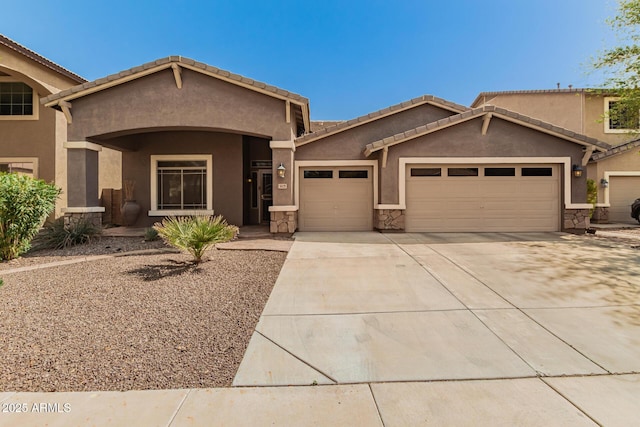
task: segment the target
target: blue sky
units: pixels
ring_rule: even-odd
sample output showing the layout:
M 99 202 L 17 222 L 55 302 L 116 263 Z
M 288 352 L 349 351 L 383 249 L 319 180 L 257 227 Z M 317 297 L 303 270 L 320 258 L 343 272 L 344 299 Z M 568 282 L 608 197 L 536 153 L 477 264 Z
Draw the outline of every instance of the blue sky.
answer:
M 11 0 L 3 2 L 0 32 L 61 65 L 91 80 L 169 55 L 181 55 L 298 93 L 310 99 L 312 120 L 350 119 L 425 94 L 432 94 L 468 106 L 480 91 L 556 88 L 556 83 L 578 87 L 598 86 L 603 76 L 587 75 L 589 58 L 615 43 L 605 19 L 615 14 L 615 0 L 499 0 L 417 1 L 306 0 L 264 1 L 223 0 L 195 1 L 162 0 L 146 1 Z

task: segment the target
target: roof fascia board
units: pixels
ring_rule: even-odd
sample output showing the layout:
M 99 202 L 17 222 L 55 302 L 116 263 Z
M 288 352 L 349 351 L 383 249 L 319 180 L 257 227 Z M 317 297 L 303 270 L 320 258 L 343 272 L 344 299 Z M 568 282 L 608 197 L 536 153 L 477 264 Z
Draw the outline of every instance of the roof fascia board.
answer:
M 349 126 L 345 126 L 344 128 L 336 129 L 335 131 L 320 135 L 314 138 L 311 138 L 300 142 L 296 142 L 296 146 L 302 146 L 307 144 L 354 128 L 398 113 L 414 108 L 427 104 L 435 106 L 460 115 L 461 111 L 449 106 L 438 103 L 431 100 L 423 100 L 406 106 L 395 109 L 379 115 L 358 121 Z
M 51 107 L 57 105 L 62 101 L 69 101 L 119 85 L 157 72 L 171 67 L 173 63 L 168 63 L 158 65 L 139 72 L 135 73 L 101 84 L 96 85 L 70 94 L 55 100 L 45 103 L 45 107 Z
M 482 117 L 481 115 L 474 115 L 476 116 L 471 116 L 452 122 L 447 123 L 437 127 L 429 128 L 422 132 L 415 132 L 412 134 L 385 144 L 383 144 L 377 147 L 367 148 L 365 149 L 364 153 L 366 157 L 370 156 L 374 152 L 408 141 L 414 139 L 433 133 L 464 122 Z M 482 115 L 489 114 L 490 113 L 486 113 Z M 393 136 L 388 138 L 394 138 Z
M 378 151 L 386 147 L 390 147 L 443 129 L 491 114 L 493 117 L 497 117 L 501 119 L 551 135 L 584 146 L 588 148 L 591 147 L 602 152 L 607 151 L 606 149 L 584 141 L 535 125 L 523 121 L 500 113 L 495 111 L 488 111 L 481 114 L 474 115 L 464 118 L 421 132 L 417 132 L 415 133 L 386 144 L 382 144 L 377 147 L 367 147 L 364 152 L 365 156 L 369 156 L 374 152 Z

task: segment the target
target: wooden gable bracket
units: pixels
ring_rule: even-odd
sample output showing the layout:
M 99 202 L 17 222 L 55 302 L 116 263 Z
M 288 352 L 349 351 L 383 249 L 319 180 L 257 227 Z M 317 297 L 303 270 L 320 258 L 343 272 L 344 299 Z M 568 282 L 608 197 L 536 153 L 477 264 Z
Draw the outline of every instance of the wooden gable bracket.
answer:
M 285 101 L 285 109 L 286 123 L 290 123 L 291 121 L 291 104 L 289 100 Z
M 177 88 L 180 89 L 182 88 L 181 67 L 177 64 L 175 63 L 171 65 L 176 83 Z
M 66 119 L 68 124 L 72 124 L 72 118 L 71 111 L 72 105 L 69 101 L 59 100 L 58 105 L 61 109 Z
M 595 146 L 591 145 L 587 147 L 586 147 L 583 158 L 582 159 L 582 166 L 587 166 L 588 163 L 594 151 Z
M 483 119 L 482 130 L 481 134 L 484 136 L 486 135 L 491 119 L 494 116 L 490 113 L 488 113 L 484 115 Z
M 388 146 L 386 146 L 383 148 L 382 159 L 382 168 L 386 168 L 387 164 L 388 154 Z

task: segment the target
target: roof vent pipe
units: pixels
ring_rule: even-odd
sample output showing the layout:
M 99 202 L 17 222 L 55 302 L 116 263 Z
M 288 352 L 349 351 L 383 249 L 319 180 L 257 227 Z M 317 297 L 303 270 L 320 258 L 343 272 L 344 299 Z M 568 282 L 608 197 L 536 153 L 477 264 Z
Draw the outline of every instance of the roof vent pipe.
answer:
M 560 82 L 558 82 L 557 85 L 557 89 L 560 89 Z

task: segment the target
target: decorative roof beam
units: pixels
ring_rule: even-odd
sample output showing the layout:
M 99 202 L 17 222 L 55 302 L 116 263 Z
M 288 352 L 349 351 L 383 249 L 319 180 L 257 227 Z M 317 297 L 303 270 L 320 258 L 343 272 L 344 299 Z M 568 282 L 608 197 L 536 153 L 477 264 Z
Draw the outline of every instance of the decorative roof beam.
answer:
M 388 154 L 388 146 L 385 146 L 383 150 L 382 159 L 382 168 L 386 168 L 387 164 Z
M 582 166 L 587 166 L 588 163 L 594 151 L 594 146 L 588 146 L 590 147 L 586 147 L 584 155 L 582 159 Z
M 174 63 L 171 65 L 176 83 L 177 88 L 180 89 L 182 88 L 181 67 L 178 64 Z
M 66 119 L 68 124 L 72 124 L 72 118 L 71 111 L 72 105 L 69 101 L 59 100 L 58 105 L 61 109 Z
M 494 116 L 490 113 L 486 113 L 483 118 L 482 131 L 482 136 L 485 136 L 488 130 L 488 129 L 491 119 Z
M 286 101 L 285 102 L 285 111 L 286 123 L 291 123 L 291 104 L 289 100 L 288 100 Z

